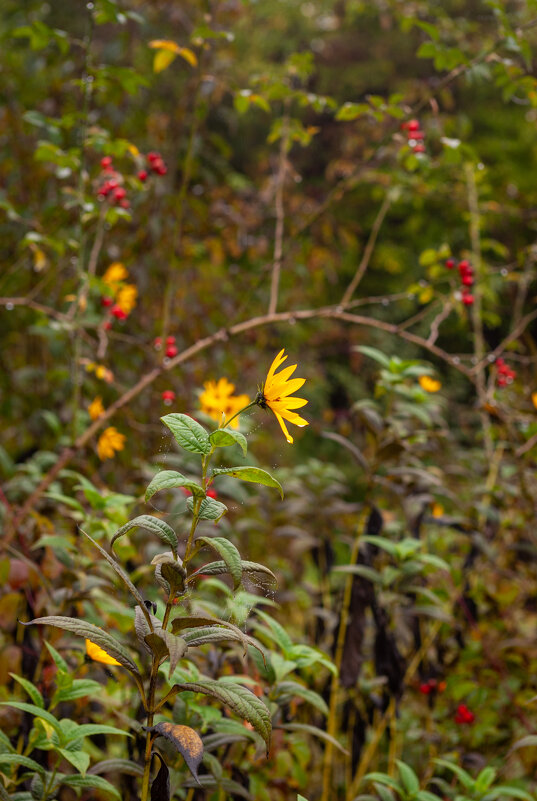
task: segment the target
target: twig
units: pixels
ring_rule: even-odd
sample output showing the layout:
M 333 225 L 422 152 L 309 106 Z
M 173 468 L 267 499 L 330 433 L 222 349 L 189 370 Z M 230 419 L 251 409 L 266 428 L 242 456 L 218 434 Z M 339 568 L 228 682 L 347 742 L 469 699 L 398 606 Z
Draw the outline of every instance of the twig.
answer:
M 385 195 L 374 222 L 360 263 L 354 276 L 347 288 L 341 300 L 341 305 L 345 306 L 351 299 L 353 295 L 368 267 L 370 259 L 374 249 L 379 232 L 387 212 L 391 204 L 391 200 L 390 191 L 388 190 Z
M 41 312 L 51 317 L 64 322 L 70 321 L 67 315 L 53 308 L 37 302 L 25 297 L 0 297 L 0 306 L 10 307 L 19 306 L 26 306 L 36 311 Z
M 430 345 L 434 344 L 438 338 L 440 325 L 449 317 L 453 308 L 452 304 L 450 302 L 446 302 L 442 309 L 432 322 L 429 336 L 426 341 Z
M 276 179 L 275 201 L 276 223 L 275 229 L 274 248 L 269 305 L 268 310 L 269 315 L 275 313 L 277 306 L 280 279 L 283 256 L 283 242 L 285 217 L 284 210 L 284 188 L 287 169 L 287 155 L 289 147 L 289 118 L 287 112 L 283 118 L 279 153 L 278 168 Z

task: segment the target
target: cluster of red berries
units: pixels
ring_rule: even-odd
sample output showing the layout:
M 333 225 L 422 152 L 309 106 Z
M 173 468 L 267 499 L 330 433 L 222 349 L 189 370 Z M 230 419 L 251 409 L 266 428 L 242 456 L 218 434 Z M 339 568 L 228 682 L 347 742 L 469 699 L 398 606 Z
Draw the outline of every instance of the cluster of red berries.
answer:
M 130 203 L 127 197 L 126 189 L 121 185 L 122 177 L 114 168 L 111 156 L 106 156 L 101 159 L 100 164 L 103 172 L 107 177 L 97 190 L 97 196 L 103 199 L 108 198 L 112 204 L 126 209 L 130 207 Z
M 157 175 L 164 176 L 167 172 L 167 167 L 160 153 L 152 151 L 147 154 L 148 169 Z M 138 173 L 139 180 L 144 181 L 148 178 L 148 171 L 145 169 L 141 169 Z
M 419 120 L 413 119 L 402 124 L 401 128 L 407 132 L 408 144 L 414 153 L 425 153 L 425 147 L 424 143 L 425 135 L 422 129 L 421 131 Z
M 102 307 L 109 309 L 109 315 L 120 321 L 127 319 L 128 315 L 119 305 L 114 303 L 113 299 L 107 296 L 101 298 L 101 303 Z M 104 324 L 105 330 L 110 330 L 112 326 L 112 322 L 110 320 L 106 320 Z
M 502 358 L 498 358 L 495 364 L 497 376 L 497 383 L 498 387 L 505 387 L 506 385 L 511 384 L 516 377 L 516 372 L 508 366 Z
M 460 724 L 472 724 L 475 720 L 475 714 L 464 704 L 460 704 L 457 708 L 454 718 L 455 723 Z
M 462 301 L 464 305 L 469 306 L 473 305 L 474 301 L 474 296 L 471 291 L 471 288 L 475 282 L 473 269 L 468 260 L 463 260 L 459 261 L 458 268 L 462 286 Z M 446 260 L 445 265 L 450 270 L 455 267 L 455 260 L 451 258 Z
M 166 348 L 165 351 L 165 356 L 168 358 L 172 358 L 176 356 L 179 352 L 177 347 L 175 343 L 177 338 L 174 336 L 168 336 L 165 341 Z M 162 337 L 156 337 L 153 343 L 153 348 L 157 351 L 162 349 L 163 343 Z
M 438 681 L 432 678 L 427 681 L 423 682 L 419 685 L 419 692 L 425 695 L 429 695 L 436 692 L 441 693 L 445 691 L 447 686 L 445 681 Z

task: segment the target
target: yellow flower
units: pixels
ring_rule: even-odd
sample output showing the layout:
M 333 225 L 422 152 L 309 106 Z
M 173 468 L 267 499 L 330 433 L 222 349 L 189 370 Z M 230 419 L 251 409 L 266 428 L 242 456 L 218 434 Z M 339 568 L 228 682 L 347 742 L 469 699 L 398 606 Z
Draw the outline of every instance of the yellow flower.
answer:
M 418 381 L 422 389 L 429 393 L 433 393 L 437 392 L 441 389 L 442 385 L 440 381 L 432 378 L 426 375 L 423 375 L 419 377 Z
M 97 445 L 97 452 L 100 459 L 104 461 L 109 458 L 113 458 L 116 451 L 123 451 L 126 438 L 123 434 L 119 433 L 115 427 L 111 426 L 111 427 L 106 428 L 99 438 Z
M 102 277 L 103 282 L 112 289 L 115 289 L 117 284 L 125 280 L 128 276 L 128 272 L 124 265 L 120 262 L 113 262 L 107 269 Z
M 444 513 L 444 509 L 443 505 L 437 502 L 434 502 L 432 508 L 432 515 L 434 518 L 438 518 L 442 517 Z
M 138 293 L 137 287 L 132 284 L 126 284 L 118 290 L 116 297 L 116 304 L 125 314 L 129 314 L 135 306 Z
M 290 397 L 292 393 L 298 390 L 305 383 L 305 379 L 301 378 L 289 379 L 298 365 L 290 365 L 276 374 L 276 370 L 288 357 L 284 355 L 285 349 L 282 349 L 276 357 L 270 367 L 264 384 L 256 396 L 255 402 L 263 408 L 270 408 L 275 415 L 288 442 L 293 444 L 293 439 L 290 435 L 285 424 L 284 419 L 300 427 L 307 426 L 308 422 L 292 410 L 297 409 L 305 405 L 309 401 L 295 397 Z
M 246 395 L 233 395 L 236 386 L 224 377 L 217 381 L 211 380 L 204 383 L 204 390 L 200 396 L 200 400 L 201 410 L 221 424 L 222 416 L 226 419 L 231 417 L 248 405 L 250 398 Z M 231 427 L 237 429 L 239 425 L 239 418 L 235 417 L 230 423 Z
M 95 661 L 108 665 L 121 665 L 121 663 L 119 662 L 100 647 L 88 639 L 85 640 L 86 648 L 86 652 L 88 656 Z
M 88 410 L 91 420 L 95 420 L 99 418 L 104 412 L 104 408 L 101 397 L 97 396 L 91 403 L 88 408 Z
M 537 409 L 537 392 L 533 392 L 531 395 L 531 398 L 534 408 Z

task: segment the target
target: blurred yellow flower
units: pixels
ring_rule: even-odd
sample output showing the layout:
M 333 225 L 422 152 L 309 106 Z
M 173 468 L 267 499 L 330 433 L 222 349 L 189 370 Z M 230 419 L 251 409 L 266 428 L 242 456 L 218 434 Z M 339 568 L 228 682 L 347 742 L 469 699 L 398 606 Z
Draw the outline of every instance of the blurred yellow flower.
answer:
M 204 390 L 200 396 L 200 400 L 201 410 L 221 424 L 222 416 L 226 419 L 235 415 L 246 406 L 247 406 L 250 400 L 247 394 L 233 395 L 236 386 L 224 377 L 217 381 L 211 380 L 204 383 Z M 231 427 L 237 429 L 239 425 L 239 417 L 235 417 L 230 423 Z
M 88 408 L 88 410 L 91 420 L 95 420 L 99 418 L 104 412 L 104 408 L 101 397 L 97 396 L 91 403 Z
M 85 640 L 87 655 L 93 660 L 108 665 L 121 665 L 121 663 L 107 653 L 100 647 L 88 639 Z
M 442 385 L 440 381 L 431 377 L 426 375 L 423 375 L 419 377 L 418 381 L 422 389 L 429 393 L 433 393 L 437 392 L 441 389 Z
M 110 383 L 114 380 L 114 376 L 111 370 L 110 370 L 103 365 L 100 365 L 86 359 L 82 359 L 81 361 L 85 366 L 86 371 L 90 373 L 95 372 L 96 377 L 109 383 Z
M 129 314 L 132 310 L 135 307 L 138 293 L 137 287 L 132 284 L 127 284 L 119 288 L 116 297 L 116 304 L 125 314 Z
M 113 262 L 107 269 L 102 277 L 103 282 L 111 288 L 115 290 L 117 284 L 125 280 L 128 276 L 128 272 L 124 265 L 120 262 Z
M 116 451 L 120 451 L 124 449 L 126 437 L 115 429 L 112 425 L 111 427 L 106 428 L 99 438 L 97 445 L 97 452 L 100 459 L 104 461 L 109 458 L 113 458 Z
M 288 443 L 293 443 L 293 439 L 289 433 L 284 421 L 286 420 L 300 427 L 307 426 L 308 422 L 292 410 L 300 408 L 307 404 L 307 400 L 295 397 L 290 397 L 292 393 L 298 390 L 305 383 L 305 379 L 301 378 L 289 379 L 296 369 L 297 365 L 288 366 L 276 374 L 276 370 L 288 357 L 284 354 L 286 349 L 282 349 L 273 361 L 270 367 L 264 384 L 257 394 L 255 401 L 262 408 L 271 408 L 279 423 Z
M 434 502 L 432 508 L 432 515 L 434 518 L 438 518 L 442 517 L 444 513 L 444 509 L 443 505 L 437 502 Z
M 531 399 L 534 407 L 535 408 L 537 409 L 537 392 L 533 392 L 531 395 Z

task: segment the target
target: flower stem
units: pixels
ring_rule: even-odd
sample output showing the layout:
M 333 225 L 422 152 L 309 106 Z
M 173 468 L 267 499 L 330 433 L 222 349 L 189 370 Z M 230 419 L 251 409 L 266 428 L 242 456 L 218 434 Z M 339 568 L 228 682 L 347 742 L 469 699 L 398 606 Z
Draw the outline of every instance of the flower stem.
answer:
M 228 427 L 232 420 L 233 420 L 243 413 L 248 409 L 258 404 L 257 399 L 248 404 L 240 410 L 233 415 L 220 426 L 220 428 L 224 428 Z

